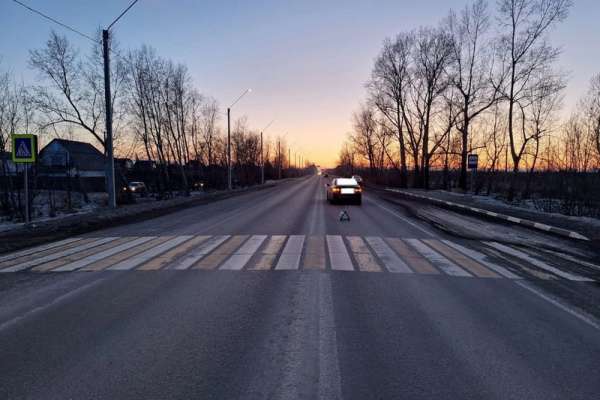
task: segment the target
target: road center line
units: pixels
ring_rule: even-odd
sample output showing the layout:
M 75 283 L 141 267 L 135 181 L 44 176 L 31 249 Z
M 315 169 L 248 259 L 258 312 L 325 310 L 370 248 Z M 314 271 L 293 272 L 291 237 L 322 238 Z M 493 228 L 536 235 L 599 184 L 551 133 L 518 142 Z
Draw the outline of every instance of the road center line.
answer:
M 337 339 L 332 296 L 332 288 L 331 279 L 329 274 L 320 274 L 319 279 L 319 324 L 318 328 L 319 332 L 319 367 L 318 400 L 342 400 L 341 378 L 338 353 L 337 352 Z

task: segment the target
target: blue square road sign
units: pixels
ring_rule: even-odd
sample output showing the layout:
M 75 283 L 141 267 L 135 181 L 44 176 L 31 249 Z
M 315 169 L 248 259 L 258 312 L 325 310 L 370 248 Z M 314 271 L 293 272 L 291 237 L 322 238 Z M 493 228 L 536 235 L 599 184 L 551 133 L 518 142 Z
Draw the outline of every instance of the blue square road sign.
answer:
M 35 163 L 37 156 L 37 136 L 33 135 L 21 135 L 13 134 L 12 137 L 12 158 L 13 162 L 18 163 Z

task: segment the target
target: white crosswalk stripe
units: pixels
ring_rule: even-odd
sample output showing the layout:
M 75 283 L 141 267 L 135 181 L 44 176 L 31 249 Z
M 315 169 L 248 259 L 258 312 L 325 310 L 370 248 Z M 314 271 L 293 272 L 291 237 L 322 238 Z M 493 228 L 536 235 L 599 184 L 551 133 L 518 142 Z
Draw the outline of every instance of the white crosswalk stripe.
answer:
M 14 259 L 22 257 L 43 251 L 58 247 L 78 241 L 82 240 L 82 238 L 78 237 L 76 238 L 70 238 L 56 242 L 50 243 L 40 246 L 38 246 L 20 251 L 3 256 L 0 257 L 0 263 L 7 260 Z
M 41 264 L 74 254 L 109 242 L 118 239 L 117 237 L 108 237 L 106 238 L 98 239 L 86 243 L 79 246 L 73 247 L 66 250 L 53 253 L 43 257 L 34 259 L 8 268 L 0 270 L 0 272 L 16 272 L 31 268 Z
M 343 240 L 342 236 L 334 235 L 327 235 L 326 238 L 330 261 L 331 266 L 332 270 L 354 271 L 352 260 L 351 260 Z
M 522 279 L 521 277 L 511 272 L 505 268 L 491 261 L 489 261 L 486 255 L 475 250 L 470 249 L 448 240 L 443 240 L 444 243 L 449 246 L 454 248 L 459 251 L 482 264 L 486 267 L 492 270 L 509 279 Z
M 157 237 L 153 236 L 149 237 L 141 237 L 106 250 L 96 254 L 91 255 L 85 258 L 65 265 L 54 269 L 51 271 L 58 272 L 73 271 L 87 266 L 97 261 L 104 259 L 120 252 L 134 247 L 147 242 Z
M 381 237 L 376 237 L 370 236 L 366 238 L 367 243 L 371 246 L 376 255 L 380 258 L 384 265 L 390 272 L 403 273 L 412 273 L 412 270 L 408 266 L 384 241 Z
M 583 282 L 592 282 L 595 280 L 564 271 L 554 267 L 523 252 L 502 244 L 495 242 L 485 242 L 487 245 L 507 254 L 521 259 L 539 268 L 568 280 Z
M 203 258 L 210 253 L 224 242 L 230 238 L 230 235 L 222 235 L 218 236 L 215 236 L 204 242 L 196 248 L 188 253 L 180 260 L 173 267 L 173 269 L 180 270 L 185 270 L 191 267 Z
M 178 236 L 159 245 L 149 250 L 135 256 L 131 258 L 118 263 L 108 268 L 110 270 L 129 270 L 134 268 L 153 258 L 186 241 L 192 238 L 194 236 Z
M 464 277 L 472 277 L 472 275 L 435 251 L 417 239 L 407 239 L 406 241 L 414 248 L 423 256 L 429 260 L 433 265 L 439 268 L 448 275 Z
M 332 271 L 362 271 L 413 274 L 446 275 L 471 278 L 542 279 L 563 279 L 580 282 L 595 282 L 593 269 L 582 270 L 583 260 L 558 257 L 546 260 L 544 254 L 494 242 L 469 242 L 465 244 L 443 239 L 410 239 L 332 235 L 306 237 L 302 235 L 259 235 L 227 235 L 205 236 L 161 236 L 86 238 L 73 238 L 2 256 L 0 272 L 28 271 L 37 273 L 54 272 L 117 270 L 140 270 L 148 271 L 166 269 L 186 270 L 191 268 L 209 270 L 217 268 L 221 270 L 325 270 L 328 264 Z M 578 273 L 571 272 L 574 267 Z
M 225 270 L 241 270 L 245 266 L 267 237 L 266 235 L 255 235 L 248 239 L 226 262 L 218 269 Z
M 305 238 L 305 235 L 290 235 L 288 240 L 283 250 L 275 268 L 277 270 L 298 270 Z

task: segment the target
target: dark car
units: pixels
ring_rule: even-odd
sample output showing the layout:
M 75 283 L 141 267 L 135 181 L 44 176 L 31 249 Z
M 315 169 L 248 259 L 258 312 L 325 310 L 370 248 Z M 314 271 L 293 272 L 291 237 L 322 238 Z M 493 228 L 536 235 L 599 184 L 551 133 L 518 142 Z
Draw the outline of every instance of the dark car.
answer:
M 332 180 L 331 184 L 327 184 L 327 199 L 330 203 L 345 202 L 351 202 L 360 205 L 362 202 L 362 189 L 356 180 L 352 178 L 337 178 Z
M 144 182 L 140 182 L 136 181 L 137 182 L 130 182 L 128 186 L 128 189 L 133 193 L 141 195 L 143 197 L 147 196 L 148 191 L 146 186 Z

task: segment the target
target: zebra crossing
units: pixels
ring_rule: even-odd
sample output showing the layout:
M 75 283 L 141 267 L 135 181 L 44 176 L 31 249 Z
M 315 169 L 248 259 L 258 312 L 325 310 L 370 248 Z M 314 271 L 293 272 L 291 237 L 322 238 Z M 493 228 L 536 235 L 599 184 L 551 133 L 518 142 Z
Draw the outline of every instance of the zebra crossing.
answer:
M 23 272 L 124 271 L 191 270 L 251 271 L 270 270 L 275 271 L 308 270 L 433 275 L 444 275 L 460 278 L 509 279 L 537 278 L 546 279 L 562 279 L 580 282 L 594 282 L 595 273 L 590 273 L 589 263 L 573 261 L 580 269 L 565 270 L 540 255 L 497 242 L 471 242 L 467 245 L 448 240 L 366 236 L 319 235 L 185 235 L 179 236 L 78 237 L 47 244 L 0 257 L 0 273 Z M 532 269 L 540 273 L 529 274 Z

